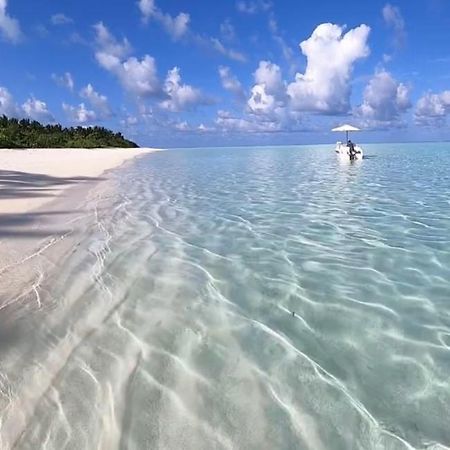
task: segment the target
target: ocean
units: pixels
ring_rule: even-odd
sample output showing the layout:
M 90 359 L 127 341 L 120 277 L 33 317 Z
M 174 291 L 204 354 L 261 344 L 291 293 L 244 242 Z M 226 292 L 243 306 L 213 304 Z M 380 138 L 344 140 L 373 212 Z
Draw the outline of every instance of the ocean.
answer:
M 13 326 L 0 346 L 0 444 L 21 449 L 344 449 L 441 449 L 450 448 L 450 144 L 366 144 L 364 161 L 338 161 L 331 146 L 250 147 L 171 150 L 145 156 L 112 173 L 107 184 L 86 199 L 87 217 L 73 247 L 50 277 L 30 289 L 39 304 Z M 49 264 L 42 256 L 39 265 Z

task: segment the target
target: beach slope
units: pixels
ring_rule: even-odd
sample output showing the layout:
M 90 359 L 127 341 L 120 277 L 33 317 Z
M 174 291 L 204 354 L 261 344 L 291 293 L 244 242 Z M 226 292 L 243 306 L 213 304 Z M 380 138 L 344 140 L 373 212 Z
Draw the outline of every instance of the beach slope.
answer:
M 126 161 L 158 150 L 149 148 L 128 149 L 121 148 L 119 149 L 30 149 L 26 150 L 0 149 L 0 214 L 23 213 L 36 209 L 60 196 L 68 188 L 87 180 L 98 178 L 104 172 L 119 166 Z

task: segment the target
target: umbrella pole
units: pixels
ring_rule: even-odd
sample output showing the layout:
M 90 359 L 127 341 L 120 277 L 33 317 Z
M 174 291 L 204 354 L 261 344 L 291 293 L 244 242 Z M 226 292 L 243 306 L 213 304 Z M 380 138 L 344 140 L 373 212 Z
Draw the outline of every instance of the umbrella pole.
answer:
M 348 141 L 348 131 L 346 131 L 346 144 Z

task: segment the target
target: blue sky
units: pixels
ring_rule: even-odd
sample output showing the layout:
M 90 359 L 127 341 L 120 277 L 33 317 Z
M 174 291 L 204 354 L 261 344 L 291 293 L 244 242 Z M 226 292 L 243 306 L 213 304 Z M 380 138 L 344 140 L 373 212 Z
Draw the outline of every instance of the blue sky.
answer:
M 187 1 L 165 0 L 68 0 L 64 2 L 49 0 L 30 0 L 0 0 L 0 114 L 73 125 L 102 125 L 122 132 L 142 145 L 179 147 L 184 146 L 316 143 L 335 141 L 328 129 L 347 121 L 367 130 L 359 138 L 364 141 L 402 141 L 450 139 L 448 116 L 450 112 L 450 4 L 447 0 L 352 1 L 246 0 Z

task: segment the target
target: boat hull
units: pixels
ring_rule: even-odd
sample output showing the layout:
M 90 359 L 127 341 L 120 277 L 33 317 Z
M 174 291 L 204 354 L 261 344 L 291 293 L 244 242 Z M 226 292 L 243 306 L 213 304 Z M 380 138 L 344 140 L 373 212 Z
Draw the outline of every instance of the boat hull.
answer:
M 340 142 L 339 141 L 336 145 L 335 150 L 336 154 L 341 158 L 350 160 L 350 150 L 348 146 Z M 356 153 L 354 159 L 357 160 L 362 160 L 363 158 L 363 150 L 360 146 L 356 145 L 354 146 Z

